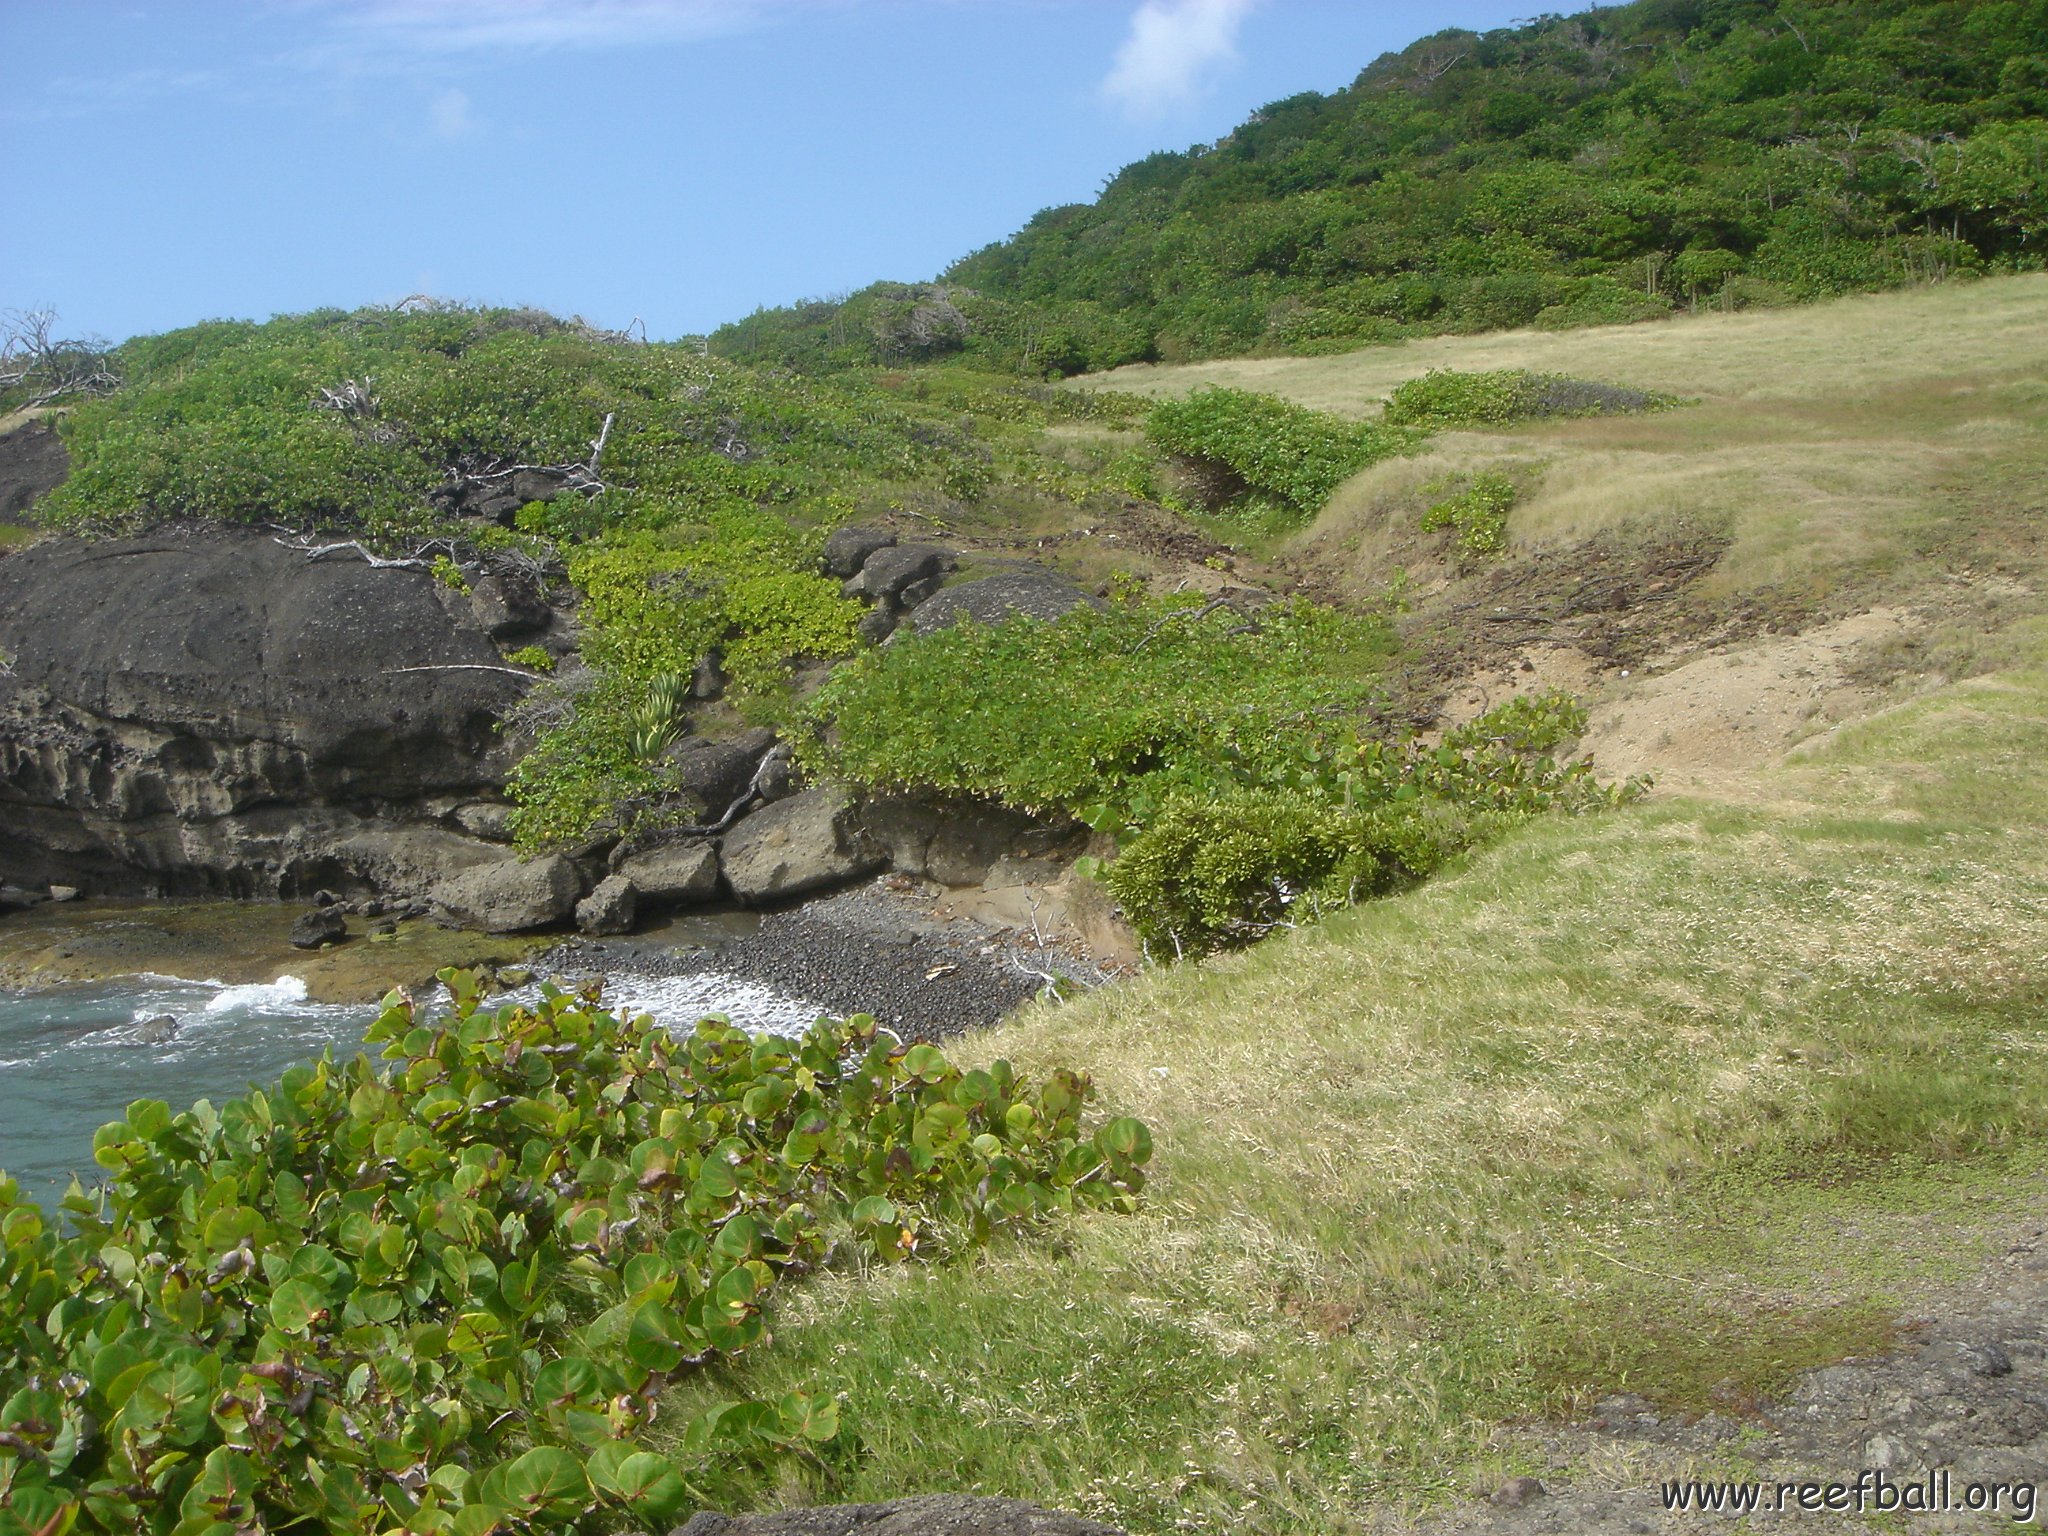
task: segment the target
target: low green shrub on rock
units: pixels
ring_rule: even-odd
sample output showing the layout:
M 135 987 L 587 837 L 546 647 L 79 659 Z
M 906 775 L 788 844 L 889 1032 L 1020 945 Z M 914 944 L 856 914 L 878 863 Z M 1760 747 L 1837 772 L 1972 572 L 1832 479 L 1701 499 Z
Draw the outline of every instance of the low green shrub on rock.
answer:
M 1672 397 L 1624 387 L 1517 369 L 1469 372 L 1438 369 L 1398 386 L 1389 397 L 1382 418 L 1388 425 L 1432 430 L 1505 425 L 1533 418 L 1628 414 L 1666 408 L 1677 403 Z
M 1273 603 L 1252 613 L 1183 595 L 1164 599 L 1119 598 L 1103 609 L 1080 607 L 1052 624 L 1015 618 L 997 627 L 964 623 L 857 656 L 839 668 L 808 709 L 811 734 L 802 751 L 814 767 L 865 788 L 946 791 L 991 798 L 1028 811 L 1065 810 L 1109 831 L 1143 823 L 1173 788 L 1206 794 L 1282 771 L 1332 719 L 1358 712 L 1393 641 L 1385 624 L 1297 601 Z
M 1198 498 L 1210 511 L 1247 498 L 1278 506 L 1295 522 L 1314 516 L 1344 479 L 1370 464 L 1404 450 L 1412 440 L 1410 435 L 1299 406 L 1269 395 L 1229 388 L 1206 388 L 1154 407 L 1146 426 L 1151 445 L 1191 466 L 1203 482 Z
M 1030 1090 L 1003 1064 L 962 1074 L 930 1045 L 902 1045 L 865 1018 L 820 1022 L 799 1040 L 753 1035 L 712 1018 L 684 1037 L 598 1006 L 596 995 L 547 989 L 538 1005 L 485 1008 L 473 976 L 444 971 L 455 1009 L 434 1019 L 396 993 L 369 1034 L 384 1058 L 293 1068 L 273 1089 L 182 1113 L 142 1100 L 95 1138 L 108 1193 L 97 1206 L 73 1187 L 65 1233 L 0 1177 L 0 1534 L 96 1531 L 214 1536 L 259 1529 L 484 1533 L 544 1529 L 664 1528 L 692 1499 L 692 1457 L 826 1445 L 849 1433 L 829 1395 L 721 1404 L 665 1437 L 669 1455 L 636 1444 L 661 1386 L 676 1373 L 765 1343 L 764 1300 L 782 1277 L 841 1260 L 887 1263 L 947 1253 L 1061 1210 L 1134 1207 L 1151 1145 L 1143 1125 L 1123 1118 L 1083 1134 L 1088 1080 L 1063 1071 Z

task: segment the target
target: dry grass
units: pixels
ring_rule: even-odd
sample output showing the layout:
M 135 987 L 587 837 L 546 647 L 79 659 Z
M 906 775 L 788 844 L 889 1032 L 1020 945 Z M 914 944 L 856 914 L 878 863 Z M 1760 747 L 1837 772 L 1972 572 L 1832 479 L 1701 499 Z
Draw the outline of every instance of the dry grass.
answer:
M 1885 392 L 1903 377 L 1935 382 L 2013 370 L 2040 379 L 2040 359 L 2048 353 L 2048 275 L 2028 275 L 1844 299 L 1824 306 L 1677 317 L 1668 321 L 1561 332 L 1516 331 L 1418 340 L 1326 357 L 1236 359 L 1185 365 L 1138 365 L 1088 377 L 1085 386 L 1173 396 L 1207 382 L 1272 392 L 1314 407 L 1357 416 L 1373 415 L 1394 386 L 1434 369 L 1527 368 L 1678 394 L 1759 403 L 1824 396 L 1847 400 Z

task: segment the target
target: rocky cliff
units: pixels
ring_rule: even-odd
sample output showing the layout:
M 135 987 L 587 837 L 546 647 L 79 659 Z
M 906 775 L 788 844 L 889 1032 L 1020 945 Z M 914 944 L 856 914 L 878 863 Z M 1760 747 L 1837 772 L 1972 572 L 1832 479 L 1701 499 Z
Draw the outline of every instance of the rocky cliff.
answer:
M 492 830 L 494 803 L 513 755 L 498 720 L 527 686 L 503 667 L 492 633 L 507 622 L 496 605 L 443 586 L 424 570 L 374 567 L 349 550 L 314 559 L 260 531 L 182 527 L 111 541 L 44 540 L 0 561 L 0 768 L 0 881 L 84 884 L 91 893 L 292 895 L 333 884 L 419 892 L 445 876 L 507 855 L 462 826 Z

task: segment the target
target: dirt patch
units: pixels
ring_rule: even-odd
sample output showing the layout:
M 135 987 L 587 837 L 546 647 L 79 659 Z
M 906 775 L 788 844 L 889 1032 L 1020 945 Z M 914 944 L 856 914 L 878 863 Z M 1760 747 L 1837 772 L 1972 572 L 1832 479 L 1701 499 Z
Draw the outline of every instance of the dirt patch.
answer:
M 1393 712 L 1420 727 L 1458 723 L 1510 694 L 1550 684 L 1580 692 L 1598 675 L 1640 668 L 1648 658 L 1683 642 L 1703 643 L 1751 630 L 1768 622 L 1760 615 L 1731 615 L 1699 595 L 1699 582 L 1712 571 L 1728 542 L 1720 533 L 1693 530 L 1655 538 L 1623 532 L 1564 547 L 1535 550 L 1424 591 L 1401 626 L 1414 658 L 1393 677 Z
M 1666 789 L 1707 789 L 1775 760 L 1796 743 L 1881 705 L 1880 691 L 1855 680 L 1861 656 L 1920 627 L 1924 620 L 1907 610 L 1885 607 L 1844 618 L 1797 635 L 1769 637 L 1692 656 L 1667 670 L 1615 675 L 1594 708 L 1583 746 L 1606 776 L 1652 775 Z
M 1805 1373 L 1783 1399 L 1748 1414 L 1687 1419 L 1658 1413 L 1644 1398 L 1617 1395 L 1600 1402 L 1591 1421 L 1538 1434 L 1502 1432 L 1543 1470 L 1488 1490 L 1485 1499 L 1414 1522 L 1390 1521 L 1376 1529 L 1411 1536 L 1654 1533 L 1728 1529 L 1732 1516 L 1666 1508 L 1665 1480 L 1720 1480 L 1769 1485 L 1741 1530 L 1821 1532 L 1905 1528 L 1875 1521 L 1880 1477 L 1902 1501 L 1909 1486 L 1962 1499 L 1970 1486 L 2020 1485 L 2037 1522 L 2048 1502 L 2028 1499 L 2048 1485 L 2048 1222 L 2037 1199 L 1998 1259 L 1965 1284 L 1935 1296 L 1898 1320 L 1912 1347 L 1883 1357 L 1856 1359 Z M 2004 1512 L 1912 1514 L 1913 1531 L 1966 1532 L 2012 1530 L 2017 1522 L 2010 1490 Z M 1795 1493 L 1777 1510 L 1776 1485 L 1807 1479 L 1856 1489 L 1861 1475 L 1865 1514 L 1856 1518 L 1850 1491 L 1837 1496 L 1847 1510 L 1800 1509 Z

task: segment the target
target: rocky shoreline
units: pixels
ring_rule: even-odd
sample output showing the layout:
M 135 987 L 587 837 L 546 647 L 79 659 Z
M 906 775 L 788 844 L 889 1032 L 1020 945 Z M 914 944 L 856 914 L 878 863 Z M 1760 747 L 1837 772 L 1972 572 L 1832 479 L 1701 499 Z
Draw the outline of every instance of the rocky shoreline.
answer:
M 811 1002 L 836 1015 L 866 1012 L 907 1038 L 938 1039 L 995 1023 L 1013 1009 L 1051 990 L 1058 994 L 1104 984 L 1124 972 L 1120 963 L 1105 964 L 1076 940 L 1063 942 L 949 913 L 940 903 L 941 889 L 924 883 L 889 877 L 763 916 L 752 929 L 714 943 L 651 944 L 645 939 L 573 939 L 539 957 L 539 968 L 568 975 L 623 972 L 655 976 L 725 975 Z

